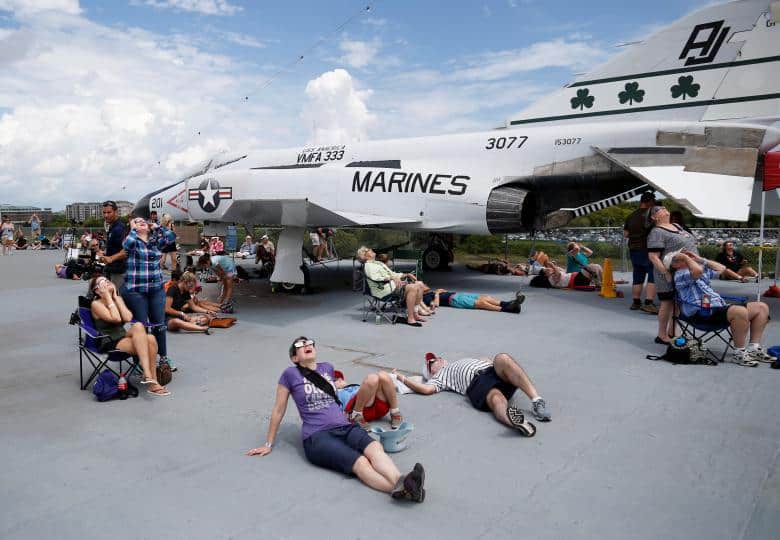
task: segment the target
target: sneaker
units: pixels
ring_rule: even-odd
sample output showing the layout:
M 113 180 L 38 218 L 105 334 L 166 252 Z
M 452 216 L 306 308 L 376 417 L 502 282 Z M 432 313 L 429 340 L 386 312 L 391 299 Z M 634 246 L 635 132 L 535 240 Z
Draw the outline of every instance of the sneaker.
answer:
M 757 361 L 765 363 L 772 363 L 776 358 L 770 355 L 760 346 L 753 348 L 748 348 L 746 351 L 750 358 Z
M 651 303 L 648 303 L 641 305 L 640 310 L 647 313 L 652 314 L 658 314 L 659 309 L 658 308 L 655 304 Z
M 514 428 L 521 432 L 522 435 L 528 437 L 533 437 L 536 432 L 536 427 L 531 423 L 526 421 L 524 415 L 520 409 L 513 406 L 508 406 L 506 412 L 508 419 Z
M 632 303 L 630 307 L 630 310 L 640 310 L 642 307 L 641 303 L 633 302 Z
M 174 361 L 169 357 L 165 356 L 161 356 L 160 359 L 159 363 L 160 363 L 164 362 L 168 364 L 171 370 L 171 372 L 175 372 L 179 369 L 176 366 Z
M 399 410 L 399 412 L 397 413 L 391 413 L 390 418 L 390 425 L 392 429 L 398 429 L 403 422 L 404 420 L 402 415 Z
M 364 417 L 362 413 L 353 413 L 350 417 L 349 421 L 352 423 L 357 425 L 366 431 L 370 431 L 370 426 Z
M 744 350 L 735 350 L 730 357 L 730 361 L 740 366 L 747 367 L 758 367 L 758 361 L 752 358 L 750 353 Z
M 547 422 L 551 421 L 551 415 L 546 409 L 546 402 L 541 398 L 537 400 L 532 402 L 533 408 L 533 414 L 536 419 L 541 422 Z

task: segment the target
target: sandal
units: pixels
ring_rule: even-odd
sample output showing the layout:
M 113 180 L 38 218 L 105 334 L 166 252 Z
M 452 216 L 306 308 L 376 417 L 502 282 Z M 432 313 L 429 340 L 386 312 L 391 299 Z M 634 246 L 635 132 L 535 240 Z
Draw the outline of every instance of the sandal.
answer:
M 152 395 L 153 396 L 162 397 L 171 395 L 171 392 L 166 389 L 165 387 L 161 386 L 158 385 L 158 388 L 154 389 L 149 389 L 148 388 L 147 393 Z
M 534 424 L 525 420 L 525 416 L 519 408 L 511 406 L 508 406 L 506 412 L 508 418 L 513 427 L 519 431 L 524 437 L 533 437 L 536 433 L 536 428 Z

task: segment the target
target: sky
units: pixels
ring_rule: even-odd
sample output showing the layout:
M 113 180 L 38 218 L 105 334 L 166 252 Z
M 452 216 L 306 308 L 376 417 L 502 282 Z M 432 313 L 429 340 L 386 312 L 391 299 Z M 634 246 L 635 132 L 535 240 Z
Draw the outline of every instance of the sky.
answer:
M 284 2 L 227 0 L 0 0 L 0 203 L 60 208 L 73 201 L 96 201 L 112 198 L 134 201 L 147 192 L 177 180 L 186 171 L 216 153 L 465 132 L 494 129 L 539 98 L 620 52 L 618 44 L 634 41 L 708 3 L 704 0 L 655 0 L 651 2 L 507 0 L 460 1 L 420 0 L 345 0 Z

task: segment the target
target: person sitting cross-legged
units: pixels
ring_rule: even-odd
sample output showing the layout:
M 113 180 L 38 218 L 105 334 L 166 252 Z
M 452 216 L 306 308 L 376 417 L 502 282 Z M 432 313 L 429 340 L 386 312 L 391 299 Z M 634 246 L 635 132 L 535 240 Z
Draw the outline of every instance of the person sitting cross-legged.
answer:
M 387 372 L 381 371 L 367 375 L 360 385 L 354 384 L 347 384 L 341 371 L 335 370 L 335 383 L 344 413 L 348 413 L 350 422 L 354 423 L 367 430 L 370 428 L 368 422 L 379 420 L 389 413 L 391 429 L 397 429 L 403 421 L 403 417 L 398 406 L 398 399 L 395 384 L 391 376 Z
M 392 294 L 397 294 L 404 300 L 407 310 L 407 324 L 416 327 L 421 327 L 424 319 L 417 314 L 415 308 L 422 300 L 424 285 L 417 282 L 416 277 L 409 273 L 405 274 L 394 272 L 385 264 L 380 261 L 376 260 L 376 253 L 370 248 L 363 246 L 357 250 L 357 258 L 364 263 L 364 272 L 369 281 L 369 286 L 373 297 L 384 298 Z M 405 278 L 407 282 L 401 280 Z
M 166 327 L 170 331 L 182 330 L 209 334 L 209 323 L 213 317 L 213 313 L 209 310 L 194 304 L 189 291 L 195 286 L 196 279 L 194 273 L 186 272 L 177 280 L 172 282 L 166 291 L 165 306 Z
M 733 362 L 746 367 L 755 367 L 758 361 L 769 363 L 775 359 L 764 351 L 760 343 L 769 318 L 769 310 L 767 304 L 760 302 L 749 302 L 745 305 L 728 305 L 722 297 L 712 289 L 710 280 L 725 270 L 725 266 L 715 261 L 709 260 L 690 251 L 675 251 L 666 255 L 663 260 L 664 266 L 673 272 L 674 285 L 681 302 L 680 308 L 683 314 L 690 319 L 714 323 L 728 323 L 731 330 L 735 349 L 731 357 Z M 702 301 L 705 296 L 709 296 L 709 309 L 702 309 Z
M 525 419 L 524 413 L 510 402 L 515 392 L 519 387 L 532 401 L 533 415 L 538 421 L 546 422 L 551 420 L 551 415 L 546 409 L 546 404 L 539 394 L 524 370 L 509 354 L 499 353 L 493 358 L 466 358 L 450 362 L 430 352 L 425 355 L 423 382 L 418 382 L 395 371 L 400 381 L 419 394 L 430 395 L 447 390 L 467 396 L 474 407 L 481 411 L 492 411 L 498 421 L 519 431 L 523 436 L 532 437 L 536 432 L 536 427 Z

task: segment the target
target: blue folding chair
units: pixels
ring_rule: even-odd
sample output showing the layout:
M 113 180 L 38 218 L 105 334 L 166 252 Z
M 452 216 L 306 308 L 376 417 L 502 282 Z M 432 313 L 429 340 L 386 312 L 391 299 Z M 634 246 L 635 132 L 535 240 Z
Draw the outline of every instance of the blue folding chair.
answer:
M 78 339 L 80 366 L 80 388 L 85 391 L 102 370 L 108 369 L 118 376 L 122 373 L 130 373 L 139 366 L 137 357 L 125 352 L 118 350 L 101 351 L 99 345 L 100 339 L 109 337 L 100 333 L 95 327 L 90 309 L 86 307 L 78 307 Z M 87 363 L 92 369 L 85 381 L 84 368 Z M 108 362 L 113 362 L 118 364 L 117 368 L 112 367 Z M 127 363 L 127 369 L 123 369 L 123 363 Z
M 399 311 L 403 312 L 404 308 L 399 289 L 381 298 L 373 295 L 369 284 L 374 283 L 378 285 L 384 285 L 389 281 L 378 281 L 368 278 L 361 267 L 360 271 L 363 276 L 363 296 L 364 300 L 363 319 L 365 323 L 370 312 L 376 317 L 378 316 L 390 323 L 394 325 L 399 316 Z
M 697 341 L 716 362 L 723 362 L 728 352 L 734 350 L 732 333 L 728 322 L 707 321 L 708 312 L 698 305 L 685 302 L 676 294 L 674 320 L 681 330 L 683 337 Z M 713 340 L 724 343 L 725 348 L 719 356 L 705 345 Z M 740 297 L 722 296 L 728 305 L 744 305 L 747 301 L 747 297 Z M 683 306 L 691 306 L 697 309 L 695 316 L 686 316 L 683 311 Z

